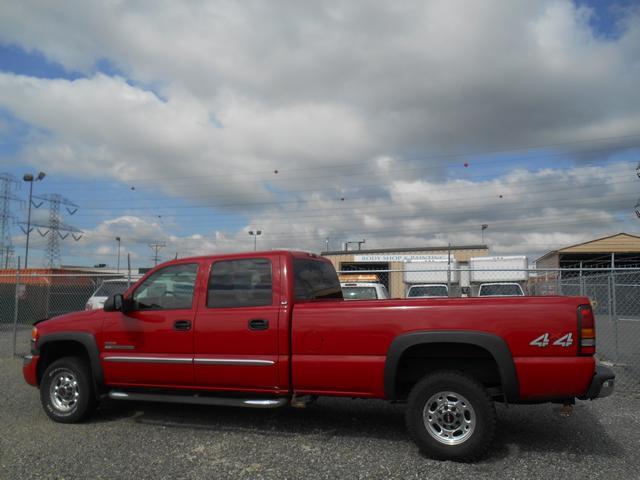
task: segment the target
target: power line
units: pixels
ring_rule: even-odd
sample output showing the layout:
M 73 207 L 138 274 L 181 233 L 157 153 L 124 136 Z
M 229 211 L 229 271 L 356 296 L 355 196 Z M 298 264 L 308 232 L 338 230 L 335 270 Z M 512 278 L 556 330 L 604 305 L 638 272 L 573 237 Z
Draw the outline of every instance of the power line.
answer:
M 446 161 L 458 158 L 503 154 L 514 152 L 562 147 L 597 142 L 605 142 L 628 139 L 640 138 L 640 133 L 626 135 L 603 137 L 596 137 L 588 139 L 544 144 L 537 144 L 525 146 L 502 147 L 490 150 L 471 151 L 467 152 L 447 154 L 433 154 L 420 157 L 413 161 L 442 160 Z M 354 162 L 340 162 L 340 164 L 312 166 L 284 170 L 278 169 L 277 174 L 292 172 L 302 172 L 306 175 L 310 170 L 319 170 L 349 168 L 356 166 L 367 166 L 371 165 L 371 160 Z M 180 176 L 173 176 L 167 177 L 163 176 L 136 178 L 134 182 L 138 184 L 149 182 L 186 180 L 218 177 L 226 179 L 222 182 L 228 185 L 228 173 L 221 174 Z M 272 175 L 277 170 L 273 169 L 243 173 L 243 176 L 260 175 Z M 497 162 L 512 161 L 512 159 L 504 160 L 495 160 L 480 160 L 474 163 L 483 164 Z M 559 155 L 566 155 L 571 152 L 544 155 L 552 157 Z M 71 184 L 75 182 L 59 182 L 54 185 L 63 185 Z M 603 151 L 609 151 L 613 147 L 599 147 Z M 593 150 L 585 149 L 574 153 L 586 153 Z M 632 148 L 639 145 L 634 144 L 623 148 Z
M 301 213 L 304 217 L 315 216 L 320 213 L 338 212 L 356 208 L 361 211 L 367 211 L 374 210 L 378 212 L 390 209 L 395 212 L 403 206 L 411 207 L 449 205 L 454 201 L 458 210 L 465 207 L 465 202 L 473 200 L 485 200 L 494 198 L 496 202 L 494 206 L 514 202 L 519 203 L 523 201 L 517 194 L 507 193 L 493 193 L 484 195 L 465 195 L 470 186 L 463 186 L 457 194 L 446 197 L 421 201 L 395 201 L 386 207 L 371 203 L 377 200 L 384 202 L 389 202 L 393 200 L 387 196 L 361 196 L 334 198 L 312 199 L 314 203 L 321 202 L 331 204 L 325 207 L 313 206 L 314 213 L 306 212 Z M 206 205 L 163 207 L 164 211 L 173 209 L 181 213 L 164 213 L 163 217 L 208 217 L 213 218 L 235 216 L 239 215 L 238 211 L 226 212 L 184 212 L 184 210 L 223 209 L 223 208 L 258 205 L 276 207 L 284 205 L 291 205 L 296 208 L 267 211 L 274 213 L 290 214 L 300 212 L 300 207 L 304 205 L 312 205 L 310 200 L 294 200 L 290 201 L 266 202 L 259 204 L 250 203 L 246 204 Z M 569 200 L 581 197 L 564 185 L 556 188 L 544 189 L 539 189 L 531 193 L 544 194 L 558 192 L 566 192 Z M 582 186 L 583 190 L 591 187 L 634 183 L 634 181 L 591 183 Z M 127 210 L 130 212 L 145 211 L 153 209 L 157 212 L 159 207 L 140 207 Z M 538 202 L 548 202 L 547 198 L 541 196 L 534 202 L 528 199 L 528 203 L 531 207 Z M 606 198 L 615 198 L 629 195 L 623 192 L 613 195 L 607 195 Z M 366 204 L 353 205 L 350 200 L 367 200 Z M 584 190 L 584 195 L 588 195 L 590 200 L 594 198 L 591 190 Z M 120 210 L 116 207 L 112 209 L 106 208 L 99 209 L 112 214 L 112 210 Z M 506 186 L 506 190 L 519 187 L 519 183 L 514 185 Z M 90 216 L 94 218 L 94 214 L 81 216 Z M 557 202 L 563 199 L 553 199 Z M 488 207 L 492 205 L 484 205 Z
M 213 199 L 239 197 L 247 197 L 247 192 L 242 192 L 238 193 L 211 194 L 189 195 L 173 195 L 168 194 L 162 197 L 148 197 L 136 201 L 137 205 L 143 202 L 152 202 L 156 207 L 161 201 L 175 202 L 180 200 L 195 199 Z M 454 181 L 467 182 L 482 178 L 489 179 L 485 182 L 476 182 L 476 184 L 483 183 L 488 183 L 498 181 L 508 181 L 503 177 L 497 177 L 494 175 L 483 175 L 479 176 L 467 176 L 453 180 L 449 179 L 439 183 L 439 189 L 449 189 L 454 187 L 461 188 L 461 186 L 447 185 Z M 291 195 L 296 193 L 329 191 L 353 198 L 353 196 L 347 194 L 345 189 L 332 186 L 314 187 L 300 189 L 286 190 L 283 194 Z M 541 184 L 565 181 L 565 178 L 557 178 L 541 177 L 526 181 L 518 182 L 518 185 L 529 185 L 541 183 Z M 389 186 L 390 182 L 376 182 L 378 183 L 357 184 L 353 186 L 353 189 L 360 191 L 372 188 L 376 188 L 381 189 Z M 121 203 L 127 203 L 129 207 L 112 207 L 115 208 L 130 208 L 130 205 L 133 200 L 129 198 L 124 199 L 114 198 L 112 194 L 108 200 L 103 200 L 92 197 L 93 202 L 101 202 L 108 201 L 110 205 L 115 205 Z M 616 179 L 628 178 L 628 174 L 623 172 L 618 175 L 607 176 L 607 180 Z M 90 204 L 84 209 L 89 210 L 102 209 L 106 207 L 95 207 Z M 554 169 L 554 172 L 560 172 L 574 170 L 575 167 L 564 169 Z M 263 204 L 263 202 L 253 202 L 250 204 Z M 535 175 L 536 171 L 531 174 Z
M 432 223 L 425 226 L 409 227 L 387 226 L 383 228 L 343 228 L 344 233 L 340 234 L 336 233 L 334 229 L 320 229 L 310 232 L 272 231 L 264 238 L 268 239 L 312 240 L 326 236 L 326 232 L 331 231 L 332 238 L 346 238 L 353 235 L 365 235 L 370 236 L 390 234 L 400 237 L 411 235 L 423 236 L 438 235 L 445 235 L 464 232 L 469 233 L 476 231 L 478 222 L 474 220 L 465 222 L 453 228 L 450 223 Z M 558 226 L 566 227 L 583 224 L 588 220 L 594 219 L 592 213 L 588 212 L 583 214 L 577 214 L 568 219 L 566 215 L 559 215 L 546 220 L 528 219 L 491 220 L 492 230 L 496 233 L 520 233 L 518 232 L 505 232 L 505 228 L 528 228 L 527 232 L 521 234 L 530 234 L 532 229 L 539 231 L 544 231 L 548 229 L 557 230 Z M 140 239 L 128 238 L 129 243 L 142 243 Z M 189 240 L 187 238 L 182 238 L 177 241 Z M 104 238 L 107 236 L 100 236 L 97 238 Z
M 513 222 L 520 222 L 525 221 L 530 225 L 543 224 L 550 220 L 559 219 L 562 225 L 569 222 L 568 218 L 589 220 L 593 220 L 593 212 L 579 213 L 580 209 L 594 207 L 605 208 L 606 204 L 602 198 L 593 198 L 589 197 L 577 202 L 571 202 L 571 208 L 578 209 L 578 213 L 562 211 L 552 216 L 545 214 L 543 222 L 533 222 L 529 219 L 515 219 L 506 221 Z M 404 212 L 394 204 L 387 207 L 373 206 L 376 220 L 415 220 L 421 219 L 415 211 Z M 535 202 L 531 201 L 523 202 L 519 198 L 507 199 L 498 201 L 502 207 L 508 207 L 508 214 L 525 214 L 532 211 L 542 203 L 547 202 L 546 198 L 540 198 Z M 276 215 L 287 215 L 282 221 L 270 221 L 268 225 L 291 225 L 292 221 L 298 218 L 302 220 L 309 220 L 316 217 L 326 219 L 328 214 L 321 210 L 313 213 L 302 211 L 296 217 L 289 212 L 274 211 L 269 213 Z M 465 208 L 464 204 L 451 205 L 451 202 L 447 202 L 448 207 L 440 207 L 431 210 L 429 218 L 447 218 Z M 476 221 L 489 221 L 495 226 L 498 222 L 491 216 L 477 216 Z M 614 201 L 619 198 L 628 198 L 628 194 L 607 195 L 608 200 Z M 150 242 L 147 238 L 135 238 L 129 237 L 127 241 L 142 243 Z M 103 238 L 111 240 L 112 235 L 88 234 L 93 238 Z M 370 208 L 366 205 L 358 207 L 357 214 Z M 553 208 L 568 208 L 556 203 Z M 496 205 L 484 205 L 485 210 Z M 336 214 L 346 210 L 342 206 Z M 351 218 L 347 217 L 343 221 L 352 222 Z M 203 222 L 199 221 L 198 226 Z M 312 236 L 317 235 L 313 232 Z M 345 234 L 349 232 L 345 230 Z

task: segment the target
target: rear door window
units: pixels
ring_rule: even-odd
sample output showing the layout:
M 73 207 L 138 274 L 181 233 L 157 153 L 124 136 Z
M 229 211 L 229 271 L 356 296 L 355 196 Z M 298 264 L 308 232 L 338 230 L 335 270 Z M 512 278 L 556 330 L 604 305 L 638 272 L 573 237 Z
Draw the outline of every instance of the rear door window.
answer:
M 248 259 L 228 260 L 215 262 L 212 267 L 208 287 L 207 307 L 212 308 L 228 308 L 262 306 L 272 305 L 272 267 L 271 260 L 260 258 Z

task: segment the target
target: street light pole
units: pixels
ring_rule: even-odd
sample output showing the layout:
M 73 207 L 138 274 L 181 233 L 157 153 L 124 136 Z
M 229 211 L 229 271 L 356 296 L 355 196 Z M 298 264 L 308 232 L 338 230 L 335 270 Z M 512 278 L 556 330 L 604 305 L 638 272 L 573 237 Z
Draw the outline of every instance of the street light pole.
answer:
M 45 176 L 45 172 L 39 172 L 38 176 L 34 180 L 34 176 L 31 174 L 26 174 L 22 177 L 25 182 L 29 182 L 30 186 L 29 192 L 28 207 L 28 214 L 26 234 L 27 238 L 26 238 L 25 261 L 24 268 L 26 269 L 28 265 L 29 242 L 31 229 L 30 223 L 31 219 L 32 199 L 33 185 L 34 181 L 41 181 Z
M 257 249 L 257 237 L 262 234 L 262 231 L 260 230 L 256 230 L 255 232 L 252 230 L 251 230 L 247 233 L 252 236 L 253 236 L 254 240 L 254 251 L 258 250 Z
M 121 241 L 121 237 L 115 237 L 115 239 L 118 243 L 117 258 L 117 273 L 119 273 L 120 263 L 120 259 Z

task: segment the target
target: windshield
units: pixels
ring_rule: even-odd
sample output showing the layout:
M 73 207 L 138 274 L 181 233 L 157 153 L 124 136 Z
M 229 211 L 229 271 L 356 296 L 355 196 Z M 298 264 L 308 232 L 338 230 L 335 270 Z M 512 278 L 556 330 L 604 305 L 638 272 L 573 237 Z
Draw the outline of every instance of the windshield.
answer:
M 480 289 L 479 296 L 523 296 L 524 294 L 520 285 L 516 284 L 490 284 L 486 285 L 481 285 Z
M 345 300 L 371 299 L 377 299 L 377 293 L 375 287 L 342 287 L 342 293 Z
M 341 287 L 335 270 L 331 264 L 323 261 L 300 259 L 296 258 L 294 261 L 294 272 L 295 280 L 294 287 L 296 300 L 309 300 L 320 299 L 343 298 Z
M 122 281 L 114 282 L 105 282 L 97 289 L 93 295 L 95 297 L 108 297 L 114 294 L 120 293 L 124 293 L 128 286 L 127 280 Z
M 408 297 L 444 297 L 448 296 L 448 289 L 446 285 L 431 285 L 429 286 L 415 286 L 410 288 L 408 295 Z

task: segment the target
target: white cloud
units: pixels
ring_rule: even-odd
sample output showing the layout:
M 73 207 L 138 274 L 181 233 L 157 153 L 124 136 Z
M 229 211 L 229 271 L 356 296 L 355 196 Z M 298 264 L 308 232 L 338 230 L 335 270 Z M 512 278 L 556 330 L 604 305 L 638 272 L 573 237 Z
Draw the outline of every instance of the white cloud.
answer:
M 112 178 L 206 205 L 227 205 L 214 213 L 242 213 L 248 224 L 263 227 L 262 245 L 323 249 L 325 237 L 368 236 L 367 246 L 478 241 L 478 223 L 490 223 L 489 238 L 499 248 L 510 252 L 514 245 L 533 251 L 546 244 L 632 227 L 626 216 L 637 195 L 630 184 L 606 179 L 627 175 L 628 165 L 573 170 L 511 171 L 507 161 L 494 179 L 465 178 L 449 181 L 445 174 L 460 152 L 497 150 L 509 147 L 586 141 L 637 134 L 640 116 L 637 80 L 640 76 L 640 15 L 630 9 L 617 39 L 601 38 L 588 25 L 592 11 L 566 0 L 366 2 L 157 2 L 123 6 L 116 2 L 70 2 L 54 6 L 25 0 L 4 2 L 0 22 L 0 41 L 38 50 L 69 69 L 86 73 L 86 79 L 40 79 L 0 72 L 0 107 L 37 128 L 16 161 L 41 165 L 48 172 L 81 177 Z M 99 225 L 87 235 L 86 243 L 103 249 L 99 236 L 119 232 L 137 239 L 166 238 L 168 251 L 234 250 L 253 245 L 244 228 L 235 233 L 202 227 L 201 236 L 174 237 L 172 225 L 154 224 L 133 215 Z M 594 143 L 611 151 L 639 143 L 633 138 Z M 106 59 L 122 76 L 96 73 L 96 64 Z M 609 152 L 603 151 L 575 157 L 602 160 Z

